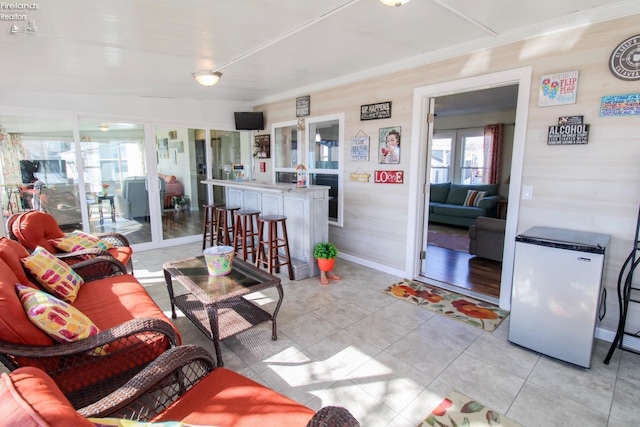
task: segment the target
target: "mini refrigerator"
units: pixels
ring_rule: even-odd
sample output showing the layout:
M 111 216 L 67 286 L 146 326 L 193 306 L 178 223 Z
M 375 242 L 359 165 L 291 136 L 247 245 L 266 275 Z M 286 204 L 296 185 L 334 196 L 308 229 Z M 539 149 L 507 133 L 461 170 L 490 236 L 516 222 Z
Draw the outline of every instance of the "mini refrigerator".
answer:
M 543 354 L 586 368 L 590 368 L 595 329 L 602 290 L 602 280 L 605 251 L 611 237 L 604 234 L 545 227 L 533 227 L 516 237 L 515 253 L 509 333 L 509 341 Z

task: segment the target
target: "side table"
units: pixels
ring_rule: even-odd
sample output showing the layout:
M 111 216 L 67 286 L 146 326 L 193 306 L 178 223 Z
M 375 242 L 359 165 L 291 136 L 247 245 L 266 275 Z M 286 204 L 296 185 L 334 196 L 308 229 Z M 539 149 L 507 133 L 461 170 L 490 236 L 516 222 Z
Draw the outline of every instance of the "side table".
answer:
M 99 212 L 100 225 L 104 224 L 103 207 L 103 203 L 105 200 L 109 201 L 111 217 L 113 223 L 117 222 L 116 221 L 116 214 L 114 200 L 114 195 L 97 195 L 95 199 L 87 199 L 87 203 L 89 204 L 89 219 L 91 215 L 91 204 L 97 204 Z

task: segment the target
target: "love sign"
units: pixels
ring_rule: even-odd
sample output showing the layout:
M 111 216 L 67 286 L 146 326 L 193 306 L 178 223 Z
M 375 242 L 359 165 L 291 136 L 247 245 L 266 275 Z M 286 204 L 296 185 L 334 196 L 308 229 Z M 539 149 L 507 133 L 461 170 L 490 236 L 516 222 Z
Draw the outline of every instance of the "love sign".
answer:
M 403 184 L 403 171 L 377 170 L 379 171 L 374 171 L 374 183 L 380 183 Z

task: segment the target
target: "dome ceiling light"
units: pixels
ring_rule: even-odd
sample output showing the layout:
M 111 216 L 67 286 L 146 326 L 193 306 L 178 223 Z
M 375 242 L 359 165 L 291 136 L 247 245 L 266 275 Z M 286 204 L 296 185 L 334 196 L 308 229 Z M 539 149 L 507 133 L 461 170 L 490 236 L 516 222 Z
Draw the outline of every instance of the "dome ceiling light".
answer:
M 400 7 L 401 6 L 409 2 L 411 0 L 380 0 L 382 3 L 388 6 Z
M 222 75 L 220 72 L 214 72 L 210 70 L 198 71 L 200 72 L 193 73 L 193 76 L 198 83 L 203 86 L 208 87 L 213 86 L 218 83 Z

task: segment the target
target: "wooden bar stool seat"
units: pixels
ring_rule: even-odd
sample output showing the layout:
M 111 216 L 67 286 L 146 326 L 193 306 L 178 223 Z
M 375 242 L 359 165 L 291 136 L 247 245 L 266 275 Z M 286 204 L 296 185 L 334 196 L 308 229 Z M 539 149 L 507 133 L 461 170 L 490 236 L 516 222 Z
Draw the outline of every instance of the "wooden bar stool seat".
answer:
M 251 259 L 254 263 L 256 260 L 256 239 L 258 236 L 258 228 L 257 219 L 260 214 L 260 210 L 237 210 L 235 214 L 234 245 L 234 253 L 239 257 L 246 261 L 250 253 L 251 255 Z
M 203 206 L 204 210 L 203 229 L 203 233 L 202 250 L 204 250 L 208 242 L 209 246 L 214 246 L 217 242 L 217 231 L 216 226 L 215 207 L 214 205 L 204 204 Z
M 234 212 L 241 209 L 238 207 L 229 207 L 225 205 L 215 206 L 217 232 L 216 235 L 217 243 L 218 245 L 233 246 L 234 230 Z
M 279 272 L 281 266 L 287 266 L 289 273 L 289 279 L 294 281 L 294 275 L 291 260 L 286 225 L 286 221 L 287 217 L 282 215 L 266 215 L 258 217 L 258 233 L 259 237 L 258 248 L 258 256 L 256 260 L 256 266 L 260 267 L 265 266 L 270 274 Z M 278 236 L 278 226 L 280 224 L 281 236 Z M 267 230 L 265 239 L 265 224 Z M 284 250 L 280 254 L 280 248 Z

